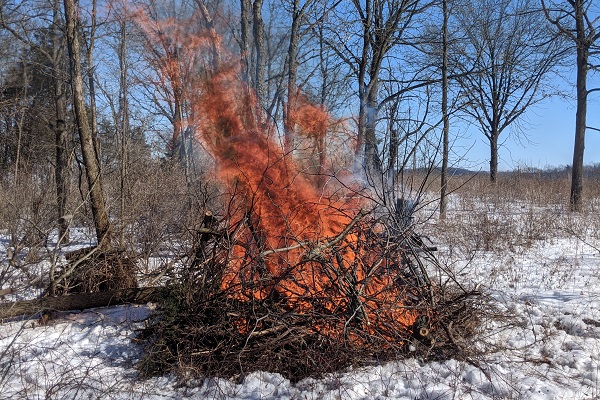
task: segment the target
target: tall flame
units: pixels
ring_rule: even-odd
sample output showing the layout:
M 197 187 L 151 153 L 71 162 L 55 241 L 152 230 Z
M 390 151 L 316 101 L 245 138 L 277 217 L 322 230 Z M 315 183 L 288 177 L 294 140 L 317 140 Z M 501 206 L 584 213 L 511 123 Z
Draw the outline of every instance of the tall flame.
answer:
M 342 199 L 325 196 L 324 191 L 299 172 L 290 154 L 284 152 L 274 139 L 275 127 L 266 122 L 253 94 L 240 78 L 240 72 L 234 63 L 218 65 L 206 55 L 218 45 L 209 41 L 210 35 L 202 35 L 195 42 L 182 33 L 182 42 L 194 43 L 193 51 L 185 52 L 187 48 L 164 38 L 166 27 L 138 16 L 138 21 L 150 40 L 162 41 L 167 59 L 157 64 L 174 92 L 181 91 L 182 102 L 190 106 L 186 123 L 195 127 L 199 139 L 217 161 L 218 177 L 230 189 L 233 206 L 229 216 L 236 228 L 234 247 L 220 286 L 241 301 L 274 299 L 298 313 L 312 311 L 344 316 L 337 321 L 353 321 L 362 325 L 393 330 L 400 324 L 408 330 L 417 319 L 417 312 L 406 307 L 407 293 L 389 269 L 401 264 L 400 256 L 386 253 L 385 245 L 369 246 L 378 239 L 363 222 L 360 201 L 350 196 Z M 310 104 L 306 97 L 298 95 L 290 119 L 303 136 L 323 141 L 327 131 L 328 117 L 324 109 Z M 343 334 L 346 328 L 344 322 L 340 326 L 314 326 L 318 330 L 325 333 Z M 203 63 L 204 79 L 189 78 L 194 63 Z
M 235 259 L 229 264 L 222 288 L 231 289 L 241 299 L 264 299 L 270 296 L 283 300 L 286 305 L 297 312 L 318 308 L 331 313 L 352 314 L 362 322 L 369 324 L 389 319 L 410 328 L 418 315 L 402 306 L 407 295 L 387 272 L 390 262 L 399 264 L 401 260 L 390 260 L 375 248 L 367 250 L 366 238 L 360 238 L 354 227 L 361 223 L 360 202 L 354 199 L 342 201 L 323 196 L 295 167 L 293 160 L 269 137 L 270 127 L 260 121 L 254 98 L 241 81 L 235 68 L 227 68 L 221 70 L 203 85 L 195 105 L 200 137 L 218 162 L 219 177 L 232 188 L 232 194 L 242 198 L 236 217 L 244 226 L 234 250 Z M 309 118 L 309 113 L 298 113 L 303 118 Z
M 248 227 L 248 240 L 256 249 L 256 257 L 265 259 L 265 266 L 272 281 L 277 281 L 300 261 L 301 250 L 277 251 L 284 248 L 295 247 L 299 249 L 321 239 L 338 234 L 351 219 L 337 204 L 326 197 L 319 196 L 310 182 L 296 170 L 291 158 L 268 136 L 269 127 L 260 122 L 254 98 L 239 79 L 236 68 L 229 68 L 220 71 L 204 85 L 196 105 L 200 117 L 198 131 L 205 144 L 218 162 L 219 177 L 243 197 L 242 208 L 237 210 L 239 219 L 245 219 Z M 298 276 L 301 282 L 311 278 Z M 310 286 L 318 285 L 317 281 L 311 280 Z

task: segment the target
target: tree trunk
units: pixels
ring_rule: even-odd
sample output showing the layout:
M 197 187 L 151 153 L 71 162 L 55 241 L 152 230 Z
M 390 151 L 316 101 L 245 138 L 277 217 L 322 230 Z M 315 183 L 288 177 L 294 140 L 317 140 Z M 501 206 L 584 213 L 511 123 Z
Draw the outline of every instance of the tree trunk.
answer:
M 59 28 L 59 1 L 55 0 L 53 10 L 52 64 L 54 88 L 55 118 L 54 126 L 56 151 L 55 156 L 55 180 L 57 199 L 58 231 L 58 247 L 62 243 L 67 243 L 70 241 L 69 228 L 70 218 L 66 218 L 67 210 L 67 201 L 69 193 L 69 162 L 70 154 L 68 133 L 66 127 L 67 114 L 66 95 L 64 86 L 63 45 L 60 35 Z
M 318 164 L 317 186 L 318 189 L 321 190 L 324 188 L 327 181 L 326 170 L 325 166 L 326 160 L 326 135 L 322 135 L 317 138 L 318 159 L 319 165 Z
M 381 161 L 378 153 L 376 133 L 377 109 L 377 98 L 378 86 L 376 82 L 377 77 L 372 78 L 372 85 L 365 85 L 365 95 L 361 100 L 359 111 L 357 141 L 357 147 L 355 150 L 355 172 L 360 171 L 364 172 L 369 183 L 372 184 L 378 184 L 382 171 Z
M 587 99 L 589 92 L 587 88 L 587 74 L 590 67 L 588 63 L 590 54 L 590 48 L 595 48 L 600 38 L 600 34 L 594 25 L 598 20 L 588 14 L 590 2 L 583 0 L 570 0 L 564 8 L 548 8 L 543 0 L 542 7 L 547 20 L 557 28 L 559 33 L 572 41 L 576 49 L 577 56 L 577 70 L 576 87 L 577 105 L 575 127 L 575 135 L 573 157 L 571 190 L 570 197 L 570 206 L 572 211 L 577 212 L 582 211 L 583 201 L 583 171 L 587 110 Z M 575 30 L 570 23 L 562 25 L 564 21 L 569 21 L 574 18 Z
M 498 135 L 495 131 L 491 133 L 489 138 L 490 146 L 490 182 L 494 184 L 497 182 L 498 160 Z
M 80 45 L 78 31 L 79 20 L 74 0 L 64 0 L 66 27 L 66 32 L 70 63 L 71 83 L 73 94 L 73 102 L 75 117 L 79 135 L 89 191 L 91 207 L 95 226 L 97 239 L 99 247 L 105 247 L 110 246 L 108 234 L 110 225 L 106 208 L 97 153 L 88 119 L 84 96 L 80 52 Z
M 440 219 L 445 219 L 447 210 L 447 190 L 449 147 L 449 126 L 448 103 L 448 15 L 447 0 L 442 0 L 443 21 L 442 32 L 442 67 L 441 71 L 442 75 L 442 102 L 441 106 L 443 122 L 442 155 L 441 177 L 440 200 Z
M 215 29 L 213 20 L 204 1 L 205 0 L 196 0 L 197 6 L 204 20 L 208 31 L 210 35 L 211 59 L 211 65 L 214 73 L 220 65 L 220 58 L 219 37 Z
M 356 144 L 354 159 L 354 173 L 359 174 L 364 174 L 367 166 L 366 159 L 366 128 L 368 115 L 368 86 L 366 82 L 366 78 L 371 46 L 371 37 L 370 33 L 371 23 L 371 2 L 367 0 L 365 7 L 365 15 L 362 22 L 362 48 L 360 61 L 357 67 L 358 71 L 357 79 L 358 81 L 359 111 Z M 356 3 L 355 8 L 360 9 Z
M 97 108 L 95 96 L 94 64 L 93 53 L 95 45 L 96 21 L 97 0 L 92 0 L 92 6 L 91 23 L 90 36 L 87 48 L 87 75 L 89 90 L 90 106 L 89 104 L 90 114 L 90 123 L 92 136 L 96 151 L 96 155 L 99 164 L 101 157 L 101 148 L 98 136 Z
M 297 53 L 299 38 L 299 29 L 302 16 L 299 12 L 299 0 L 293 0 L 292 23 L 287 57 L 288 59 L 288 75 L 287 90 L 288 94 L 286 115 L 284 121 L 284 149 L 287 154 L 293 150 L 293 137 L 294 127 L 291 119 L 291 115 L 296 105 L 296 98 L 298 94 L 296 89 L 297 69 Z
M 585 25 L 583 13 L 583 5 L 581 1 L 576 1 L 575 13 L 577 37 L 579 45 L 577 47 L 577 78 L 576 87 L 577 105 L 575 129 L 575 137 L 573 157 L 572 176 L 570 200 L 571 210 L 578 212 L 582 210 L 583 171 L 587 106 L 587 74 L 588 66 L 589 48 L 584 45 L 586 41 L 585 34 Z
M 186 178 L 188 174 L 188 153 L 187 144 L 185 136 L 185 132 L 183 110 L 183 92 L 181 78 L 178 74 L 173 86 L 174 118 L 173 126 L 174 130 L 173 135 L 173 152 L 172 157 L 180 161 L 184 168 Z
M 356 174 L 363 174 L 365 166 L 365 126 L 366 116 L 367 110 L 366 103 L 363 97 L 359 95 L 360 100 L 357 131 L 355 152 L 354 153 L 354 159 L 353 172 Z M 359 92 L 361 92 L 360 88 L 361 84 L 359 83 Z
M 250 48 L 251 14 L 252 7 L 251 0 L 240 0 L 241 10 L 240 20 L 241 24 L 241 41 L 240 45 L 241 49 L 242 76 L 245 82 L 249 84 L 250 68 L 250 64 L 249 60 L 250 54 Z
M 28 108 L 24 103 L 19 107 L 18 114 L 18 121 L 16 122 L 17 134 L 17 143 L 15 151 L 15 159 L 13 183 L 15 185 L 17 185 L 19 181 L 19 173 L 22 161 L 21 152 L 22 154 L 22 147 L 25 119 L 27 112 Z M 26 99 L 30 80 L 27 63 L 23 60 L 23 69 L 22 80 L 23 84 L 22 99 Z
M 125 218 L 126 196 L 127 166 L 127 154 L 129 126 L 128 99 L 128 84 L 127 80 L 128 76 L 127 47 L 126 22 L 124 17 L 120 22 L 120 38 L 118 58 L 119 58 L 120 78 L 119 115 L 121 150 L 120 179 L 120 210 L 119 215 L 121 229 L 120 230 L 120 240 L 122 246 L 125 239 Z
M 253 25 L 254 41 L 256 52 L 255 77 L 254 82 L 259 105 L 263 108 L 266 103 L 265 74 L 266 58 L 266 49 L 264 41 L 264 22 L 262 16 L 262 12 L 263 0 L 255 0 L 253 4 Z
M 379 184 L 379 180 L 381 179 L 382 169 L 381 160 L 379 156 L 377 142 L 376 132 L 377 112 L 378 76 L 371 76 L 371 81 L 368 92 L 366 105 L 365 126 L 364 132 L 365 134 L 365 166 L 369 179 L 373 179 L 375 184 Z
M 6 303 L 0 304 L 0 320 L 20 316 L 33 316 L 46 311 L 58 311 L 81 310 L 92 308 L 112 306 L 130 303 L 133 304 L 144 304 L 159 301 L 162 296 L 166 293 L 168 289 L 161 287 L 148 287 L 144 288 L 139 288 L 123 289 L 112 291 L 73 294 L 56 297 L 47 297 L 38 299 Z

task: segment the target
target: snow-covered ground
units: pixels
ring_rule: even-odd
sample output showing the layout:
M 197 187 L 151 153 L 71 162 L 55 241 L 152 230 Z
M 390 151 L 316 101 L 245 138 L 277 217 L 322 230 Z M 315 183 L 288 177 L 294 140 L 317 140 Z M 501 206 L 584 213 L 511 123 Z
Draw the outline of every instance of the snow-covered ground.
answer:
M 183 388 L 171 377 L 137 380 L 134 364 L 141 352 L 132 339 L 151 306 L 120 306 L 78 313 L 62 313 L 43 327 L 33 320 L 5 322 L 0 325 L 0 399 L 72 398 L 131 399 L 174 399 L 178 398 L 217 399 L 524 399 L 600 399 L 600 240 L 595 229 L 586 229 L 587 216 L 577 223 L 580 230 L 563 229 L 559 226 L 548 226 L 543 235 L 526 245 L 495 246 L 491 249 L 475 249 L 470 253 L 458 245 L 443 243 L 441 233 L 435 241 L 440 248 L 440 258 L 455 270 L 457 276 L 470 286 L 477 284 L 499 302 L 502 310 L 514 317 L 504 321 L 500 319 L 484 324 L 481 329 L 481 341 L 488 343 L 487 353 L 475 360 L 432 362 L 410 359 L 337 373 L 321 379 L 307 379 L 294 384 L 277 374 L 262 372 L 249 373 L 240 384 L 221 379 L 211 379 Z M 448 223 L 464 223 L 451 213 Z M 494 220 L 494 210 L 487 210 L 488 216 Z M 532 217 L 529 210 L 522 218 Z M 535 210 L 541 215 L 549 210 Z

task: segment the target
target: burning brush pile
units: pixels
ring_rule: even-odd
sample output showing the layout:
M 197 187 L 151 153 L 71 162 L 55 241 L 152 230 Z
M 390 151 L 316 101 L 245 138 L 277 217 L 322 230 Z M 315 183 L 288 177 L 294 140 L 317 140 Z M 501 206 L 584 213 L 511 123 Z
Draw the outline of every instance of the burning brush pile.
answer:
M 476 326 L 475 305 L 468 293 L 448 289 L 430 280 L 429 275 L 437 265 L 432 253 L 402 220 L 406 220 L 400 206 L 383 221 L 355 191 L 340 189 L 329 194 L 298 172 L 293 161 L 270 137 L 271 129 L 257 113 L 253 97 L 237 77 L 236 69 L 223 69 L 200 86 L 194 103 L 199 117 L 195 124 L 200 139 L 217 161 L 219 178 L 228 192 L 228 207 L 222 219 L 206 214 L 185 267 L 171 285 L 170 295 L 160 304 L 158 312 L 138 337 L 146 344 L 146 355 L 138 366 L 145 376 L 174 371 L 186 377 L 216 376 L 239 377 L 256 370 L 278 372 L 293 380 L 398 357 L 406 354 L 433 357 L 448 357 L 460 349 L 456 338 L 467 337 Z

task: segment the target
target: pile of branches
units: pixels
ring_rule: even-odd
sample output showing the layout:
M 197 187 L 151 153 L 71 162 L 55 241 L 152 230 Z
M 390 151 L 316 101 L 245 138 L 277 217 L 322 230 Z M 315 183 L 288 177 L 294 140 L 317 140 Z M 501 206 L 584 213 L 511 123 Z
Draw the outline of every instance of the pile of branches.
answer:
M 325 335 L 312 327 L 334 316 L 318 316 L 291 312 L 275 302 L 267 301 L 251 303 L 228 299 L 226 295 L 217 295 L 188 304 L 181 304 L 178 298 L 168 297 L 152 324 L 141 332 L 137 339 L 147 344 L 145 356 L 137 366 L 143 376 L 151 376 L 174 372 L 182 378 L 192 377 L 219 376 L 241 380 L 247 373 L 258 370 L 278 372 L 294 381 L 307 377 L 342 370 L 350 365 L 358 365 L 373 357 L 372 349 L 358 347 L 344 338 Z
M 263 282 L 244 282 L 244 288 L 223 286 L 223 278 L 230 262 L 231 247 L 235 240 L 236 229 L 214 230 L 214 223 L 199 229 L 198 239 L 191 250 L 185 268 L 171 281 L 170 290 L 137 338 L 144 345 L 145 355 L 137 366 L 145 377 L 173 373 L 184 379 L 216 376 L 241 379 L 250 372 L 261 370 L 279 373 L 293 381 L 343 370 L 351 366 L 367 365 L 406 356 L 436 359 L 459 356 L 464 349 L 464 343 L 477 329 L 479 312 L 474 291 L 464 290 L 457 284 L 432 283 L 429 272 L 439 267 L 431 248 L 425 246 L 419 236 L 407 230 L 392 235 L 376 233 L 368 216 L 360 215 L 360 224 L 355 219 L 344 233 L 359 237 L 361 243 L 386 260 L 377 273 L 392 275 L 390 292 L 401 293 L 402 304 L 381 304 L 379 292 L 376 304 L 386 307 L 406 308 L 406 312 L 416 316 L 408 326 L 405 322 L 383 317 L 389 315 L 381 311 L 382 318 L 365 318 L 367 301 L 361 301 L 348 280 L 342 282 L 343 272 L 333 278 L 348 298 L 338 310 L 324 307 L 324 299 L 307 297 L 301 300 L 308 305 L 296 310 L 277 290 L 265 297 L 243 296 L 239 293 L 253 293 L 251 285 L 262 286 Z M 342 251 L 336 246 L 315 246 L 305 254 L 328 268 L 338 264 Z M 249 257 L 245 262 L 260 264 L 260 260 Z M 378 315 L 379 311 L 371 306 L 370 315 Z M 329 242 L 339 244 L 338 237 Z M 322 249 L 316 258 L 315 249 Z

